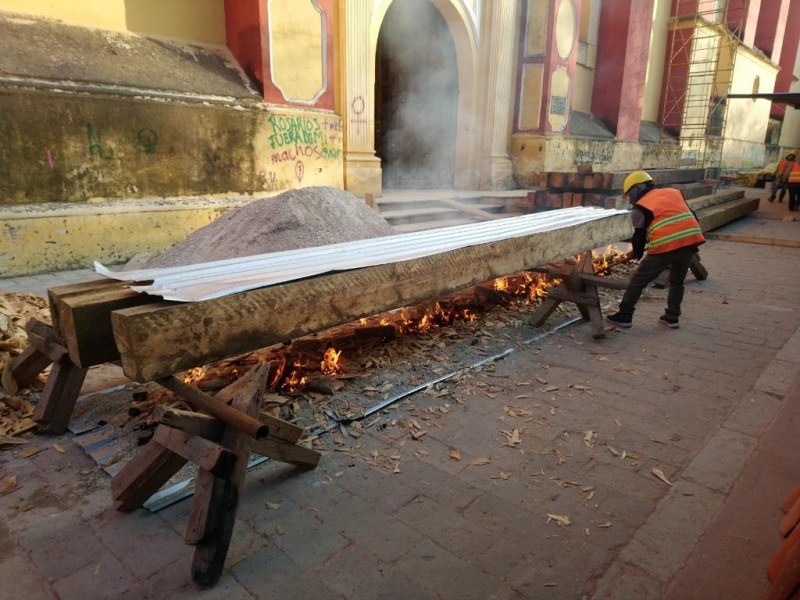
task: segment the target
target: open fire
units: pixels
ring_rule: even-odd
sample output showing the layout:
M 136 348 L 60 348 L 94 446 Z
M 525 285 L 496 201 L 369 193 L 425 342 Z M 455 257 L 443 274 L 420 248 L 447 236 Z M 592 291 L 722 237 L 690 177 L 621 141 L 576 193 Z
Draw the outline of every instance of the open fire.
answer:
M 237 377 L 237 371 L 257 362 L 270 361 L 272 365 L 269 390 L 289 395 L 297 395 L 313 382 L 318 382 L 321 375 L 335 380 L 348 377 L 346 349 L 355 351 L 364 346 L 380 344 L 399 335 L 424 334 L 445 327 L 474 322 L 491 306 L 525 306 L 539 303 L 547 294 L 547 290 L 558 284 L 558 280 L 544 274 L 528 271 L 501 278 L 474 288 L 469 292 L 436 301 L 431 306 L 403 309 L 389 314 L 360 319 L 357 323 L 345 327 L 340 335 L 323 339 L 312 336 L 294 341 L 288 345 L 257 352 L 216 367 L 198 367 L 187 372 L 183 381 L 212 391 L 218 383 L 211 384 L 210 379 L 218 380 L 219 389 Z M 605 276 L 613 266 L 621 264 L 627 260 L 627 254 L 610 245 L 602 252 L 593 255 L 595 273 Z

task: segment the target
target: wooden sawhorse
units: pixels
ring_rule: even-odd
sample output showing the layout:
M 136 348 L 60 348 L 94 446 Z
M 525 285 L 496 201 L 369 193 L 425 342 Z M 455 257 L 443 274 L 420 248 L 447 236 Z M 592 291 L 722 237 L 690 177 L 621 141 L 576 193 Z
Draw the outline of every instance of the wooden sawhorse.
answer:
M 138 508 L 188 462 L 196 463 L 198 471 L 185 537 L 185 542 L 196 546 L 191 575 L 200 586 L 210 586 L 217 582 L 222 572 L 231 540 L 241 487 L 244 481 L 250 452 L 309 469 L 318 465 L 321 453 L 296 444 L 304 433 L 303 429 L 267 414 L 259 413 L 259 401 L 267 387 L 270 363 L 260 363 L 238 380 L 211 397 L 173 377 L 164 378 L 158 382 L 176 393 L 194 407 L 212 411 L 214 416 L 194 412 L 158 407 L 153 414 L 159 423 L 152 439 L 135 458 L 125 465 L 112 481 L 112 497 L 119 511 L 130 512 Z
M 567 301 L 576 304 L 584 320 L 590 321 L 592 337 L 596 339 L 605 337 L 605 330 L 598 292 L 598 287 L 614 289 L 626 289 L 628 281 L 597 276 L 594 271 L 592 251 L 584 253 L 574 264 L 566 263 L 562 265 L 551 266 L 531 269 L 536 272 L 546 273 L 552 277 L 560 279 L 561 283 L 547 292 L 547 296 L 531 317 L 529 321 L 532 326 L 541 326 L 556 309 L 561 302 Z

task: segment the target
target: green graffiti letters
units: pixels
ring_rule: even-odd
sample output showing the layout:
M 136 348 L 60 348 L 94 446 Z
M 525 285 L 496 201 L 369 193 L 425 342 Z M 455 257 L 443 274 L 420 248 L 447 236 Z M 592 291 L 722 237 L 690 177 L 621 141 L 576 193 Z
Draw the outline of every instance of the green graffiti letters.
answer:
M 99 127 L 96 132 L 95 132 L 91 123 L 87 123 L 86 128 L 89 145 L 88 146 L 89 155 L 93 157 L 96 153 L 101 158 L 105 160 L 110 160 L 114 158 L 114 151 L 112 147 L 106 151 L 102 146 L 102 142 L 101 140 L 103 128 Z

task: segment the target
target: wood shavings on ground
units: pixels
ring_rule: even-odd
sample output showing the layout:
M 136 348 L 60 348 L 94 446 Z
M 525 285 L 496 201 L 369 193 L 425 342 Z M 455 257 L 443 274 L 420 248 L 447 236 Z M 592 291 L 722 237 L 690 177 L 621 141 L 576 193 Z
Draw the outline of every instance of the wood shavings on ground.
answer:
M 0 449 L 27 442 L 23 436 L 34 430 L 38 426 L 32 419 L 34 407 L 18 389 L 10 370 L 12 361 L 28 347 L 28 338 L 25 326 L 31 318 L 46 322 L 51 321 L 47 301 L 41 297 L 29 294 L 0 293 L 0 373 L 2 373 L 2 390 L 0 390 Z M 44 380 L 38 377 L 31 386 L 41 390 Z

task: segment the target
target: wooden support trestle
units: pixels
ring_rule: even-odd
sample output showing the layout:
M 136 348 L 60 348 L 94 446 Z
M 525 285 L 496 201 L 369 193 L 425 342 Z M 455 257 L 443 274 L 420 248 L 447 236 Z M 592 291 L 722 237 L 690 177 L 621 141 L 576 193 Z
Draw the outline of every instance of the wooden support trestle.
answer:
M 159 423 L 153 438 L 115 477 L 112 483 L 112 496 L 118 510 L 128 512 L 138 508 L 181 468 L 189 461 L 199 467 L 185 538 L 186 542 L 196 546 L 192 570 L 193 579 L 201 586 L 214 585 L 221 575 L 231 539 L 241 488 L 244 481 L 248 458 L 251 452 L 305 468 L 313 468 L 319 463 L 320 453 L 297 444 L 304 430 L 270 415 L 259 414 L 259 402 L 269 380 L 270 363 L 262 363 L 213 397 L 207 396 L 200 401 L 206 411 L 212 403 L 224 406 L 242 417 L 230 419 L 226 411 L 212 408 L 215 416 L 157 406 L 153 416 Z M 195 407 L 198 390 L 189 392 L 169 379 L 169 388 Z M 255 421 L 260 427 L 250 427 L 250 421 Z
M 706 280 L 708 277 L 708 272 L 707 270 L 700 260 L 699 253 L 695 253 L 690 263 L 689 268 L 692 273 L 697 280 L 702 281 Z M 666 288 L 668 285 L 669 273 L 669 269 L 667 269 L 658 276 L 654 282 L 654 285 L 661 288 Z
M 29 343 L 28 348 L 11 362 L 10 371 L 17 387 L 25 387 L 38 375 L 51 365 L 51 369 L 33 417 L 39 424 L 39 432 L 58 434 L 66 431 L 70 417 L 88 370 L 77 366 L 71 361 L 67 348 L 61 343 L 52 326 L 32 318 L 26 325 Z
M 556 309 L 561 302 L 566 301 L 576 304 L 583 319 L 591 322 L 591 329 L 593 338 L 605 338 L 605 329 L 597 288 L 602 287 L 616 289 L 626 289 L 627 281 L 596 276 L 594 272 L 592 253 L 588 251 L 578 259 L 577 264 L 567 264 L 555 267 L 545 267 L 533 269 L 534 271 L 546 273 L 551 276 L 561 279 L 561 283 L 548 291 L 548 295 L 530 318 L 530 323 L 535 326 L 541 326 Z

